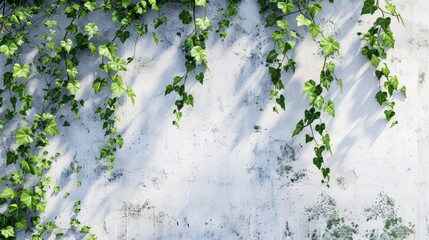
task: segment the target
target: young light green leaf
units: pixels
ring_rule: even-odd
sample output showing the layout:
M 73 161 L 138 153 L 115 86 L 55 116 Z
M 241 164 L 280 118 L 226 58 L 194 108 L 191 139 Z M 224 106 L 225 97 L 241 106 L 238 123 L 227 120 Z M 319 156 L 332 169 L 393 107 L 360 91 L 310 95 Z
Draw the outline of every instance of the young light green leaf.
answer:
M 24 127 L 16 131 L 16 137 L 18 145 L 23 145 L 32 143 L 34 141 L 33 137 L 33 132 L 28 127 Z
M 15 192 L 10 188 L 6 188 L 6 190 L 5 188 L 1 194 L 0 193 L 0 198 L 11 198 L 11 199 L 15 197 Z
M 307 5 L 308 13 L 309 11 L 311 17 L 314 18 L 318 13 L 322 11 L 322 5 L 318 2 L 317 2 L 313 4 L 309 4 Z
M 324 111 L 333 117 L 335 117 L 335 110 L 334 103 L 330 98 L 327 103 L 325 105 L 323 109 Z
M 202 64 L 205 60 L 206 53 L 204 49 L 199 46 L 196 46 L 192 48 L 190 52 L 191 56 L 200 64 Z
M 45 131 L 49 133 L 49 134 L 53 136 L 59 134 L 59 133 L 56 122 L 54 119 L 51 119 L 48 123 L 45 128 Z
M 67 88 L 74 96 L 80 88 L 80 84 L 77 80 L 73 80 L 73 81 L 68 83 L 67 86 Z
M 14 230 L 12 226 L 7 226 L 6 228 L 2 229 L 1 228 L 1 233 L 6 239 L 10 237 L 14 237 L 15 235 L 15 234 Z
M 73 43 L 71 39 L 67 39 L 66 41 L 62 40 L 60 43 L 60 46 L 68 53 L 70 52 L 73 46 Z
M 313 38 L 315 38 L 320 34 L 321 30 L 320 26 L 312 23 L 309 26 L 309 31 L 311 34 Z
M 203 31 L 207 29 L 207 28 L 211 28 L 212 26 L 212 24 L 210 20 L 205 16 L 206 17 L 201 18 L 197 18 L 195 19 L 195 23 L 198 27 L 199 29 Z
M 298 28 L 300 26 L 308 26 L 312 23 L 311 20 L 307 19 L 303 14 L 299 14 L 296 18 Z
M 323 51 L 325 56 L 327 56 L 334 52 L 339 51 L 340 47 L 340 44 L 336 41 L 335 40 L 332 36 L 326 36 L 328 37 L 324 37 L 320 42 L 320 45 Z
M 18 48 L 15 43 L 12 42 L 7 45 L 1 45 L 0 48 L 0 52 L 6 55 L 6 57 L 10 58 Z
M 321 109 L 324 103 L 324 99 L 323 97 L 319 95 L 320 96 L 317 96 L 314 102 L 314 106 L 315 106 L 320 109 Z
M 26 64 L 19 64 L 15 63 L 13 69 L 13 77 L 16 78 L 28 78 L 30 74 L 30 66 Z
M 293 1 L 291 0 L 287 0 L 283 2 L 281 2 L 281 1 L 277 3 L 277 8 L 281 10 L 285 15 L 289 14 L 294 11 L 294 6 L 295 8 Z
M 310 93 L 314 91 L 315 87 L 316 84 L 314 80 L 310 80 L 308 81 L 304 84 L 303 93 Z
M 206 7 L 206 0 L 195 0 L 195 5 L 197 6 L 201 6 Z
M 88 34 L 89 38 L 90 39 L 94 37 L 95 35 L 99 35 L 100 36 L 99 30 L 97 25 L 93 23 L 88 23 L 85 27 L 84 29 L 87 34 Z
M 112 83 L 110 88 L 112 91 L 116 96 L 116 97 L 120 97 L 126 91 L 126 87 L 122 79 L 118 78 L 113 82 Z
M 292 137 L 293 137 L 298 134 L 302 131 L 304 127 L 304 123 L 303 120 L 300 120 L 296 125 L 296 127 L 294 131 L 293 132 Z

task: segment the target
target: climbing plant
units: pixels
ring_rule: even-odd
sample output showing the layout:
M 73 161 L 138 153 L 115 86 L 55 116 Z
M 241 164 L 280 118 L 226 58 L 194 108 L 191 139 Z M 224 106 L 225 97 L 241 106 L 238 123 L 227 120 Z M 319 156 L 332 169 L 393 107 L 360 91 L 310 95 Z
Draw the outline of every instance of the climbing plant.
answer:
M 56 159 L 60 159 L 62 154 L 48 152 L 47 148 L 52 138 L 69 126 L 72 119 L 80 119 L 79 111 L 87 99 L 80 98 L 82 73 L 81 57 L 90 55 L 97 59 L 99 65 L 97 69 L 91 69 L 98 74 L 92 81 L 92 98 L 98 98 L 102 100 L 94 110 L 104 131 L 105 143 L 99 152 L 99 158 L 111 170 L 115 165 L 115 153 L 126 144 L 116 126 L 118 120 L 119 100 L 126 95 L 134 105 L 137 96 L 128 85 L 124 75 L 134 56 L 120 56 L 117 51 L 120 45 L 127 44 L 130 38 L 136 38 L 148 35 L 158 44 L 157 28 L 171 21 L 179 21 L 190 29 L 182 45 L 184 49 L 184 74 L 171 77 L 171 83 L 165 87 L 165 94 L 176 94 L 173 125 L 178 127 L 186 106 L 194 106 L 194 98 L 187 88 L 187 81 L 191 78 L 204 85 L 205 71 L 211 71 L 206 56 L 206 41 L 210 38 L 228 39 L 227 30 L 239 18 L 233 18 L 238 12 L 240 0 L 227 0 L 225 8 L 215 9 L 221 19 L 214 24 L 208 14 L 211 6 L 209 0 L 105 0 L 101 1 L 41 0 L 1 0 L 0 5 L 0 50 L 3 66 L 2 85 L 0 89 L 0 129 L 4 136 L 11 136 L 6 147 L 1 176 L 0 204 L 3 210 L 0 214 L 0 238 L 12 239 L 30 235 L 35 239 L 42 239 L 52 234 L 61 239 L 65 231 L 74 231 L 80 238 L 97 239 L 95 234 L 90 233 L 91 227 L 79 222 L 80 201 L 76 201 L 73 216 L 68 226 L 60 226 L 54 221 L 47 222 L 40 218 L 46 207 L 48 194 L 61 194 L 61 187 L 54 183 L 48 172 Z M 257 0 L 260 7 L 260 17 L 264 19 L 266 28 L 271 32 L 272 48 L 266 55 L 267 72 L 273 84 L 269 96 L 276 103 L 273 111 L 277 113 L 288 108 L 284 93 L 286 73 L 294 74 L 298 64 L 292 57 L 297 43 L 307 38 L 312 38 L 322 56 L 323 65 L 318 79 L 308 79 L 304 84 L 303 93 L 308 99 L 308 105 L 293 132 L 293 136 L 306 132 L 304 142 L 314 144 L 314 164 L 322 173 L 324 183 L 329 183 L 330 170 L 325 160 L 328 154 L 332 155 L 331 141 L 324 115 L 335 117 L 335 104 L 328 96 L 335 82 L 342 91 L 342 80 L 335 72 L 336 65 L 334 56 L 341 52 L 340 44 L 334 35 L 326 34 L 320 22 L 320 14 L 324 8 L 329 9 L 334 0 L 325 1 L 301 0 Z M 361 52 L 375 68 L 375 75 L 379 82 L 379 90 L 375 97 L 378 103 L 386 106 L 385 115 L 392 126 L 396 124 L 393 97 L 396 92 L 406 93 L 406 86 L 400 87 L 398 77 L 392 74 L 386 61 L 388 48 L 393 48 L 395 41 L 390 26 L 393 17 L 403 22 L 393 3 L 382 4 L 377 0 L 364 0 L 361 14 L 380 14 L 368 32 L 361 35 L 366 43 Z M 115 33 L 110 39 L 100 32 L 100 26 L 90 20 L 91 16 L 110 20 Z M 164 9 L 180 6 L 179 16 L 165 15 Z M 37 85 L 37 94 L 28 88 L 33 82 Z M 80 167 L 72 165 L 72 169 L 77 175 Z M 301 28 L 309 33 L 300 35 Z M 71 193 L 63 193 L 66 198 Z M 76 181 L 78 187 L 83 183 Z

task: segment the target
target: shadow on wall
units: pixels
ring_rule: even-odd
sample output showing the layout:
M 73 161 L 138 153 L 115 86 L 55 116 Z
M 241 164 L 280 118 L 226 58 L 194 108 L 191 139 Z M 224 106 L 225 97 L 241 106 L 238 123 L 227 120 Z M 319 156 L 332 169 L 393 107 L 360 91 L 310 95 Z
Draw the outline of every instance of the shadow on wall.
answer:
M 82 121 L 71 121 L 71 128 L 63 129 L 64 135 L 53 140 L 53 147 L 64 156 L 55 163 L 51 173 L 64 191 L 47 201 L 51 207 L 44 216 L 47 221 L 55 218 L 64 226 L 68 225 L 75 201 L 82 200 L 82 211 L 76 216 L 103 239 L 288 239 L 308 234 L 309 225 L 302 213 L 306 204 L 321 191 L 320 186 L 310 181 L 308 176 L 315 170 L 308 152 L 312 145 L 302 146 L 304 133 L 292 140 L 290 136 L 308 103 L 301 90 L 308 75 L 318 76 L 318 69 L 299 67 L 314 61 L 323 61 L 320 54 L 306 56 L 305 62 L 298 62 L 296 75 L 283 74 L 288 110 L 278 115 L 272 112 L 273 102 L 268 99 L 271 83 L 265 64 L 266 53 L 273 47 L 270 42 L 271 32 L 261 27 L 266 24 L 259 17 L 257 3 L 244 1 L 224 43 L 212 34 L 206 48 L 211 72 L 207 72 L 204 86 L 188 82 L 188 88 L 194 96 L 197 105 L 192 109 L 186 107 L 179 131 L 171 126 L 174 95 L 164 96 L 165 86 L 171 82 L 174 76 L 184 73 L 182 43 L 190 30 L 173 21 L 159 28 L 160 45 L 156 46 L 150 36 L 128 40 L 129 46 L 120 49 L 120 55 L 135 57 L 124 76 L 128 86 L 133 88 L 137 95 L 136 105 L 132 106 L 129 100 L 121 100 L 119 128 L 125 139 L 124 149 L 118 151 L 115 169 L 109 174 L 103 167 L 103 160 L 98 160 L 99 150 L 104 144 L 103 132 L 94 111 L 108 96 L 93 100 L 90 86 L 97 75 L 98 59 L 82 56 L 81 65 L 87 66 L 87 74 L 81 74 L 83 91 L 79 98 L 88 100 L 81 112 Z M 337 104 L 339 117 L 352 124 L 352 128 L 338 144 L 331 165 L 341 165 L 346 161 L 348 152 L 362 135 L 374 142 L 385 126 L 384 119 L 377 120 L 375 116 L 381 111 L 374 98 L 376 81 L 360 53 L 360 43 L 354 32 L 360 6 L 351 1 L 345 1 L 334 5 L 335 19 L 330 22 L 332 12 L 326 11 L 321 17 L 324 26 L 338 38 L 348 42 L 336 58 L 338 73 L 344 80 L 344 95 L 337 89 L 330 94 Z M 297 48 L 313 47 L 317 42 L 299 42 Z M 166 9 L 166 15 L 177 16 L 181 8 Z M 82 167 L 76 175 L 69 164 Z M 359 135 L 353 134 L 364 125 L 367 129 Z M 225 5 L 217 2 L 211 4 L 217 8 Z M 75 181 L 82 181 L 82 186 L 77 189 Z M 63 192 L 73 193 L 67 198 L 63 197 Z M 300 35 L 309 36 L 303 30 L 299 29 Z M 336 11 L 342 7 L 349 11 Z M 334 23 L 343 23 L 340 27 Z

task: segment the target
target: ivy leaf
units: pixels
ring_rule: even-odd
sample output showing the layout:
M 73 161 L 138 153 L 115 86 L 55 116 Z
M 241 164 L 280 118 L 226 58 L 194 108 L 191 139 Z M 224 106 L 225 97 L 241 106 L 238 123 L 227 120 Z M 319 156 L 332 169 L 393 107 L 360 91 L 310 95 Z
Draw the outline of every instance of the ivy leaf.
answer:
M 296 125 L 296 127 L 294 131 L 293 132 L 292 137 L 293 137 L 298 134 L 302 131 L 304 127 L 304 123 L 303 120 L 300 120 Z
M 330 135 L 328 134 L 324 134 L 326 135 L 322 136 L 322 141 L 326 148 L 330 153 L 332 155 L 333 155 L 332 152 L 330 142 Z
M 67 88 L 74 96 L 80 88 L 80 84 L 77 80 L 73 80 L 73 81 L 68 83 L 67 86 Z
M 88 10 L 92 12 L 97 6 L 97 2 L 89 1 L 88 1 L 84 3 L 84 5 Z
M 26 64 L 19 64 L 15 63 L 13 69 L 13 77 L 16 78 L 25 78 L 25 79 L 29 77 L 30 73 L 30 66 Z
M 280 20 L 276 21 L 278 27 L 283 30 L 286 30 L 289 25 L 289 22 L 284 20 Z
M 76 219 L 72 219 L 70 222 L 70 225 L 73 227 L 77 227 L 75 228 L 79 227 L 80 223 L 80 221 Z
M 407 98 L 406 88 L 404 85 L 401 89 L 401 91 L 405 98 Z
M 11 199 L 15 197 L 15 192 L 10 188 L 6 188 L 6 190 L 5 188 L 1 194 L 0 193 L 0 198 L 11 198 Z
M 284 2 L 278 2 L 277 5 L 278 9 L 280 9 L 285 15 L 286 13 L 286 15 L 291 13 L 292 11 L 293 13 L 294 8 L 294 4 L 292 0 L 287 0 Z
M 116 78 L 114 82 L 112 83 L 110 89 L 111 87 L 112 92 L 117 96 L 115 97 L 120 97 L 126 91 L 126 87 L 124 83 L 120 77 Z
M 212 24 L 210 20 L 205 16 L 206 17 L 201 18 L 197 18 L 195 19 L 195 23 L 201 31 L 203 31 L 207 29 L 207 28 L 211 28 L 212 26 Z
M 98 240 L 98 237 L 94 234 L 89 234 L 88 236 L 88 240 Z
M 206 0 L 195 0 L 195 5 L 197 6 L 201 6 L 206 7 Z
M 20 199 L 25 205 L 31 209 L 32 209 L 36 202 L 36 198 L 34 196 L 33 198 L 33 193 L 32 191 L 27 189 L 26 191 L 25 189 L 21 195 Z
M 116 44 L 112 43 L 108 43 L 107 45 L 99 45 L 98 49 L 101 56 L 104 56 L 111 60 L 114 58 L 117 48 Z
M 130 37 L 130 32 L 128 31 L 123 31 L 119 30 L 115 33 L 123 44 L 126 40 L 127 39 Z
M 324 107 L 323 110 L 327 113 L 333 117 L 335 117 L 335 110 L 334 103 L 330 98 L 327 103 Z
M 324 103 L 324 99 L 323 97 L 319 95 L 320 96 L 317 96 L 314 102 L 314 106 L 315 106 L 320 109 L 321 109 Z
M 325 37 L 320 41 L 320 45 L 323 51 L 325 56 L 327 56 L 336 51 L 339 51 L 340 47 L 340 44 L 336 41 L 335 40 L 332 36 L 328 36 L 326 37 Z
M 1 45 L 0 48 L 0 52 L 6 55 L 6 57 L 10 58 L 18 48 L 15 43 L 12 42 L 7 45 Z
M 192 48 L 190 52 L 191 56 L 200 64 L 204 62 L 206 54 L 205 49 L 204 49 L 199 46 L 196 46 Z
M 371 65 L 375 66 L 373 67 L 378 67 L 379 64 L 381 60 L 380 58 L 374 55 L 372 55 L 371 60 Z
M 316 84 L 314 80 L 310 80 L 308 81 L 304 84 L 303 93 L 310 93 L 314 91 L 315 90 L 315 86 Z
M 384 92 L 381 91 L 377 92 L 377 93 L 375 97 L 378 103 L 381 105 L 386 102 L 388 96 L 387 92 Z
M 16 131 L 16 136 L 18 145 L 23 145 L 32 143 L 34 141 L 33 137 L 33 132 L 28 127 L 24 127 Z
M 307 6 L 308 12 L 309 12 L 311 17 L 313 18 L 319 13 L 322 11 L 322 7 L 320 3 L 318 2 L 314 3 L 316 4 L 308 4 Z
M 62 40 L 60 43 L 60 46 L 68 53 L 70 52 L 73 46 L 73 44 L 72 40 L 68 39 L 66 41 Z
M 18 206 L 15 202 L 14 204 L 10 204 L 9 207 L 8 212 L 16 219 L 21 219 L 25 213 L 25 210 L 18 207 Z
M 87 226 L 83 226 L 80 230 L 81 233 L 88 233 L 89 232 L 91 228 Z
M 99 30 L 97 25 L 93 23 L 88 23 L 85 27 L 84 29 L 87 34 L 88 34 L 89 38 L 90 39 L 94 37 L 96 35 L 100 35 Z
M 285 98 L 283 94 L 281 94 L 276 100 L 276 102 L 280 105 L 283 110 L 285 110 Z
M 51 119 L 48 123 L 46 127 L 45 126 L 45 131 L 49 133 L 49 134 L 53 136 L 59 134 L 59 133 L 56 122 L 54 119 Z
M 136 95 L 132 89 L 130 88 L 129 87 L 126 91 L 127 96 L 131 99 L 133 106 L 135 103 L 135 99 Z
M 309 31 L 311 34 L 313 38 L 315 38 L 320 34 L 321 30 L 320 26 L 313 23 L 312 22 L 309 26 Z
M 387 121 L 389 121 L 395 116 L 395 112 L 392 110 L 385 110 L 384 113 L 386 117 Z
M 192 16 L 190 12 L 186 10 L 183 10 L 179 15 L 179 19 L 181 20 L 183 24 L 188 24 L 192 23 Z
M 121 71 L 122 70 L 126 71 L 127 70 L 126 67 L 127 63 L 126 60 L 119 57 L 115 57 L 115 58 L 107 63 L 107 66 L 111 69 L 117 72 Z
M 13 237 L 15 236 L 14 230 L 12 226 L 7 226 L 6 228 L 2 229 L 1 230 L 2 235 L 6 238 Z
M 389 17 L 384 18 L 380 17 L 376 19 L 375 24 L 380 26 L 384 31 L 387 31 L 389 26 L 391 22 L 391 18 Z
M 312 23 L 311 20 L 307 19 L 303 14 L 299 14 L 296 18 L 298 28 L 300 26 L 308 26 Z
M 377 10 L 377 6 L 375 4 L 375 0 L 365 0 L 364 3 L 361 13 L 361 15 L 368 14 L 372 14 Z
M 397 14 L 396 13 L 396 6 L 394 4 L 390 3 L 385 6 L 386 10 L 387 10 L 393 15 Z
M 42 202 L 40 202 L 36 204 L 36 210 L 41 212 L 45 212 L 46 210 L 46 204 Z
M 107 87 L 107 80 L 103 78 L 97 77 L 94 81 L 92 86 L 94 90 L 95 94 L 97 94 L 102 91 L 102 90 L 106 85 Z

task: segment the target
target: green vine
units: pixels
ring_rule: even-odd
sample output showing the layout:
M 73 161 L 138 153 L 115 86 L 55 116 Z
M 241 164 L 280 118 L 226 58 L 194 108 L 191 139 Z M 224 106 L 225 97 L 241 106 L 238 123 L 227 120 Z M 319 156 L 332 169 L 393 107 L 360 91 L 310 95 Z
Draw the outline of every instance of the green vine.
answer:
M 163 15 L 163 10 L 170 3 L 180 4 L 181 11 L 178 17 L 182 24 L 190 27 L 183 43 L 184 53 L 184 73 L 173 77 L 172 82 L 165 87 L 165 96 L 172 93 L 176 95 L 173 126 L 179 127 L 185 105 L 194 106 L 194 98 L 187 88 L 187 79 L 191 78 L 203 85 L 206 71 L 210 71 L 207 60 L 206 43 L 214 30 L 221 40 L 227 39 L 227 30 L 232 24 L 232 18 L 238 14 L 239 0 L 228 0 L 226 8 L 216 9 L 221 15 L 215 30 L 208 14 L 210 3 L 205 0 L 147 0 L 133 1 L 129 0 L 79 1 L 62 0 L 52 1 L 9 1 L 0 1 L 0 52 L 4 61 L 3 85 L 0 89 L 0 129 L 5 135 L 10 133 L 14 140 L 8 144 L 4 163 L 9 166 L 3 169 L 1 177 L 2 189 L 0 196 L 0 204 L 4 210 L 0 214 L 0 235 L 2 239 L 18 239 L 29 234 L 35 239 L 43 239 L 53 234 L 60 239 L 66 231 L 74 231 L 79 238 L 97 239 L 96 235 L 90 233 L 91 227 L 79 221 L 81 201 L 76 201 L 69 226 L 60 226 L 54 221 L 48 221 L 41 218 L 47 207 L 47 193 L 61 194 L 62 188 L 52 181 L 49 171 L 55 159 L 60 159 L 60 154 L 47 152 L 51 137 L 56 136 L 70 125 L 70 115 L 79 120 L 79 112 L 86 99 L 80 99 L 81 86 L 80 57 L 87 55 L 94 56 L 99 64 L 96 77 L 92 83 L 93 94 L 103 100 L 94 110 L 104 131 L 105 141 L 99 152 L 99 160 L 107 159 L 107 169 L 112 170 L 115 165 L 116 152 L 126 143 L 116 125 L 121 120 L 117 114 L 120 107 L 119 101 L 125 96 L 134 103 L 137 96 L 127 84 L 123 76 L 134 57 L 118 55 L 118 49 L 133 37 L 137 38 L 149 34 L 157 45 L 159 41 L 156 31 L 159 27 L 177 19 Z M 293 137 L 306 129 L 305 142 L 314 144 L 314 164 L 322 173 L 324 183 L 329 183 L 330 170 L 325 161 L 326 154 L 332 154 L 331 141 L 322 112 L 335 117 L 335 103 L 327 97 L 334 80 L 342 88 L 342 79 L 336 76 L 332 56 L 340 51 L 340 44 L 333 36 L 324 34 L 322 27 L 316 20 L 322 10 L 322 1 L 300 0 L 258 0 L 261 14 L 271 32 L 272 48 L 267 54 L 266 62 L 272 86 L 269 96 L 275 103 L 274 112 L 287 109 L 283 79 L 286 73 L 293 74 L 298 66 L 292 56 L 297 42 L 306 37 L 299 35 L 294 25 L 305 28 L 320 48 L 324 58 L 318 81 L 311 79 L 305 82 L 303 92 L 309 99 L 303 118 L 297 123 L 293 132 Z M 386 61 L 388 48 L 393 48 L 395 42 L 390 26 L 392 17 L 403 20 L 392 3 L 383 6 L 376 0 L 365 0 L 361 14 L 373 14 L 377 11 L 382 14 L 363 37 L 367 44 L 361 51 L 376 69 L 375 74 L 380 82 L 380 89 L 376 95 L 377 102 L 388 107 L 384 112 L 389 122 L 395 116 L 393 95 L 400 90 L 406 96 L 406 87 L 399 87 L 398 77 L 391 75 Z M 108 40 L 100 31 L 101 26 L 89 21 L 89 16 L 100 16 L 109 17 L 114 28 L 114 37 Z M 28 81 L 37 81 L 38 91 L 42 97 L 40 102 L 28 88 Z M 24 56 L 31 51 L 37 51 L 34 59 L 29 60 Z M 73 166 L 74 173 L 78 174 L 80 167 Z M 81 186 L 82 182 L 77 181 L 76 186 Z M 64 193 L 65 198 L 71 193 Z

